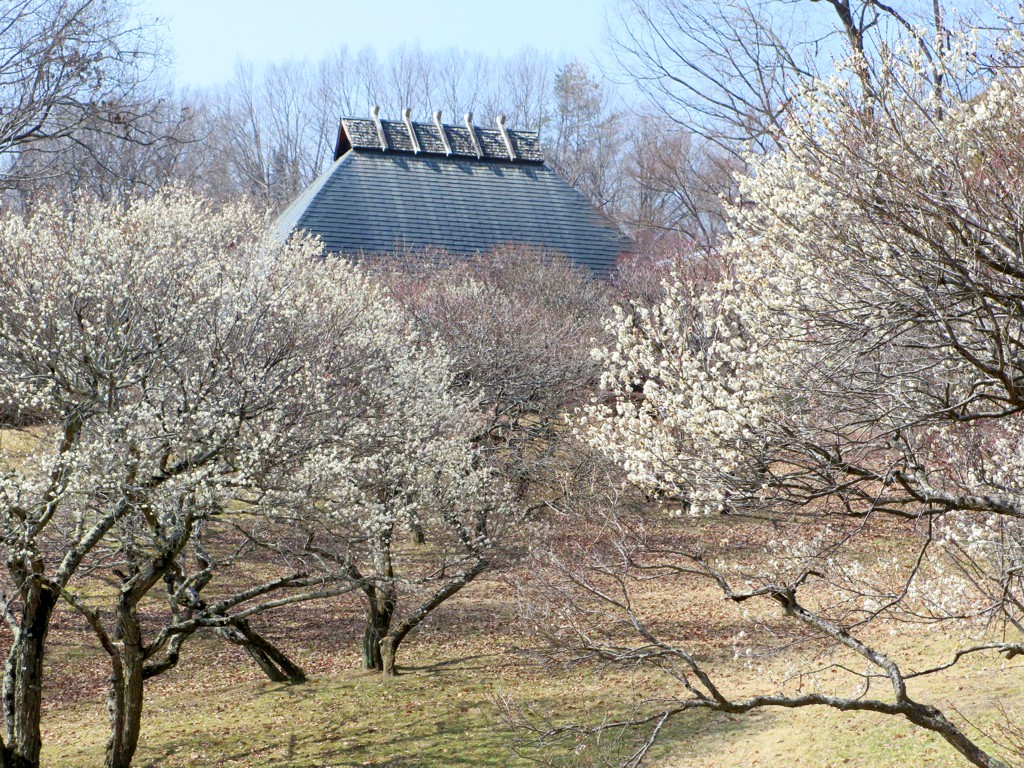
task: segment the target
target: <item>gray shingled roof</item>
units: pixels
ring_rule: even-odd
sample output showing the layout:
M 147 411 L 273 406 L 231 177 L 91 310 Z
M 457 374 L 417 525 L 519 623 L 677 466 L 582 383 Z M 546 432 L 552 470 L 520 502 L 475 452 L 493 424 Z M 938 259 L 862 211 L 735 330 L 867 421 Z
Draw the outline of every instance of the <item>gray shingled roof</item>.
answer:
M 597 274 L 608 274 L 630 242 L 620 231 L 593 209 L 585 197 L 544 164 L 539 145 L 517 136 L 514 140 L 525 152 L 512 161 L 499 131 L 485 141 L 478 128 L 478 139 L 487 156 L 479 159 L 466 128 L 444 127 L 452 152 L 448 155 L 434 125 L 413 124 L 421 151 L 416 153 L 404 123 L 381 122 L 392 148 L 382 151 L 375 122 L 344 120 L 343 129 L 352 145 L 280 215 L 276 227 L 283 237 L 300 228 L 323 238 L 327 252 L 360 255 L 442 249 L 454 254 L 471 255 L 514 243 L 565 254 L 578 266 L 587 266 Z

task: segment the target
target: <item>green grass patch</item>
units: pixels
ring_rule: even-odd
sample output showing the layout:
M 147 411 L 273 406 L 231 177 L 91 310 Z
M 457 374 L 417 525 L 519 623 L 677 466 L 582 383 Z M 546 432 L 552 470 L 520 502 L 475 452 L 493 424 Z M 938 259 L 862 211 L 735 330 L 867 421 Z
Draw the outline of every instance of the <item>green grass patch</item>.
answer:
M 424 647 L 408 657 L 404 673 L 392 679 L 354 669 L 321 676 L 302 686 L 270 684 L 253 678 L 233 683 L 221 670 L 208 670 L 205 679 L 195 663 L 166 679 L 150 684 L 137 766 L 288 766 L 292 768 L 321 768 L 325 766 L 424 767 L 439 766 L 524 766 L 536 764 L 511 749 L 516 733 L 503 721 L 499 699 L 507 696 L 532 704 L 564 721 L 598 722 L 611 711 L 623 715 L 640 694 L 622 681 L 560 671 L 539 675 L 533 667 L 502 654 L 487 656 L 476 653 L 437 662 L 436 648 Z M 105 712 L 98 703 L 63 708 L 48 719 L 44 764 L 73 768 L 90 768 L 102 762 L 105 737 Z M 558 765 L 580 765 L 589 751 L 586 746 L 578 752 L 564 747 L 549 754 Z M 203 641 L 199 656 L 214 649 L 213 641 Z M 673 740 L 671 736 L 658 750 L 665 753 Z M 635 739 L 632 735 L 621 748 L 627 750 Z M 527 746 L 525 754 L 540 754 Z

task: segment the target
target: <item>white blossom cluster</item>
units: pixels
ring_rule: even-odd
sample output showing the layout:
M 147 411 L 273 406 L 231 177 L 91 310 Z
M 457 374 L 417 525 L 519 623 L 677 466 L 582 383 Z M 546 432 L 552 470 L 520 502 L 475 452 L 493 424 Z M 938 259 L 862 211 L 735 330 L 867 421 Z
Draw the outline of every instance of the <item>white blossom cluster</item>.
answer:
M 1024 73 L 1024 43 L 1018 30 L 999 43 L 995 57 L 983 59 L 970 37 L 952 38 L 941 56 L 929 61 L 914 43 L 885 52 L 868 91 L 853 60 L 831 80 L 810 82 L 798 93 L 775 154 L 755 158 L 734 205 L 725 280 L 699 296 L 677 278 L 655 310 L 620 311 L 610 323 L 617 341 L 596 353 L 602 365 L 605 396 L 583 414 L 580 426 L 592 443 L 621 462 L 632 480 L 655 492 L 683 499 L 697 512 L 751 508 L 775 513 L 828 511 L 859 516 L 880 512 L 940 516 L 956 509 L 1014 521 L 1024 515 L 1024 252 Z M 964 526 L 951 517 L 941 534 L 975 557 L 991 546 L 991 527 L 983 519 Z M 993 578 L 1018 566 L 1004 552 Z
M 66 585 L 86 560 L 116 548 L 130 559 L 147 550 L 179 552 L 198 521 L 247 498 L 246 515 L 286 521 L 296 514 L 329 515 L 355 529 L 358 536 L 423 517 L 502 508 L 501 490 L 477 467 L 469 437 L 477 427 L 473 400 L 452 390 L 447 354 L 417 335 L 399 308 L 355 267 L 341 260 L 320 258 L 320 243 L 308 239 L 274 240 L 265 219 L 243 205 L 211 211 L 204 201 L 184 192 L 172 191 L 123 207 L 81 201 L 68 210 L 42 206 L 29 218 L 9 217 L 0 223 L 0 401 L 36 425 L 0 439 L 0 543 L 15 586 L 32 573 L 44 572 Z M 489 544 L 490 528 L 475 527 L 473 546 Z
M 0 280 L 5 288 L 0 297 L 0 396 L 9 411 L 22 411 L 40 423 L 31 451 L 2 456 L 0 535 L 15 572 L 37 558 L 51 535 L 62 582 L 68 580 L 91 546 L 121 520 L 143 513 L 158 539 L 171 535 L 184 508 L 208 507 L 227 466 L 223 460 L 286 384 L 287 372 L 270 369 L 262 354 L 287 338 L 265 318 L 274 301 L 260 273 L 269 254 L 279 249 L 257 235 L 267 223 L 243 207 L 228 208 L 214 216 L 200 200 L 172 192 L 126 208 L 81 202 L 68 210 L 44 206 L 29 218 L 9 217 L 0 222 Z M 285 260 L 309 259 L 317 246 L 297 242 L 284 253 Z

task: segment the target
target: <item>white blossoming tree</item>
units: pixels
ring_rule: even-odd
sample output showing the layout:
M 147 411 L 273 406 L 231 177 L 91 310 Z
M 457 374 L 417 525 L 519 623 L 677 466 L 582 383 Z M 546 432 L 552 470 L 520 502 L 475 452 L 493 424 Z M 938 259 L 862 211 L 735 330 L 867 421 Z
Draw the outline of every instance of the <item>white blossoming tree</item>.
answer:
M 476 397 L 453 385 L 452 361 L 438 343 L 426 344 L 404 313 L 380 288 L 367 292 L 348 345 L 364 351 L 353 365 L 331 372 L 341 397 L 335 406 L 321 413 L 317 424 L 307 423 L 302 437 L 311 446 L 271 473 L 270 489 L 285 489 L 272 497 L 281 508 L 293 508 L 304 529 L 305 547 L 334 569 L 342 569 L 363 594 L 367 614 L 361 653 L 365 668 L 396 675 L 396 653 L 401 643 L 435 608 L 514 552 L 524 533 L 521 509 L 513 503 L 505 481 L 483 464 L 473 438 L 479 433 L 483 419 Z
M 246 629 L 245 618 L 271 606 L 260 600 L 271 594 L 285 601 L 334 592 L 331 575 L 288 569 L 207 603 L 199 595 L 236 556 L 204 546 L 204 540 L 229 524 L 224 504 L 258 485 L 249 469 L 250 455 L 277 446 L 297 424 L 286 417 L 306 412 L 305 399 L 316 395 L 312 376 L 323 362 L 297 322 L 309 300 L 302 291 L 317 244 L 298 241 L 283 250 L 261 235 L 267 223 L 243 207 L 212 214 L 201 200 L 171 192 L 125 208 L 81 202 L 67 211 L 43 207 L 31 218 L 10 217 L 3 221 L 0 311 L 0 394 L 9 413 L 31 412 L 34 427 L 4 432 L 0 447 L 0 531 L 6 571 L 6 614 L 14 639 L 4 672 L 5 764 L 23 766 L 38 765 L 43 663 L 51 617 L 61 599 L 88 619 L 111 662 L 109 766 L 128 766 L 138 741 L 144 680 L 175 665 L 183 642 L 199 628 Z M 167 585 L 165 625 L 143 626 L 137 608 L 158 583 Z M 257 509 L 244 512 L 248 519 L 264 513 Z
M 351 264 L 321 257 L 319 243 L 296 238 L 283 245 L 268 234 L 267 221 L 242 205 L 213 212 L 203 200 L 174 191 L 126 206 L 85 202 L 3 220 L 0 236 L 0 391 L 5 413 L 30 415 L 24 427 L 0 432 L 0 541 L 4 562 L 5 614 L 14 636 L 4 675 L 4 766 L 39 765 L 43 667 L 51 618 L 61 602 L 84 616 L 111 661 L 109 766 L 128 767 L 138 743 L 145 681 L 175 666 L 187 638 L 207 627 L 244 646 L 271 677 L 300 681 L 303 672 L 255 630 L 248 619 L 292 603 L 359 590 L 393 592 L 398 582 L 387 567 L 365 574 L 357 570 L 360 549 L 416 515 L 460 533 L 461 557 L 446 560 L 445 578 L 465 563 L 464 583 L 481 571 L 492 541 L 486 511 L 504 508 L 459 431 L 473 428 L 470 401 L 449 394 L 445 355 L 422 344 L 396 306 Z M 323 550 L 310 530 L 331 528 L 348 546 Z M 450 580 L 433 599 L 438 604 L 453 588 Z
M 1024 653 L 1020 540 L 1024 501 L 1020 444 L 1024 398 L 1024 237 L 1024 130 L 1019 116 L 1024 113 L 1024 38 L 1013 28 L 983 60 L 971 35 L 949 36 L 937 55 L 910 39 L 906 47 L 883 51 L 870 93 L 858 86 L 856 57 L 834 79 L 806 83 L 779 138 L 780 151 L 758 160 L 734 210 L 728 277 L 711 293 L 696 296 L 681 282 L 670 285 L 661 305 L 618 315 L 616 343 L 600 352 L 609 400 L 590 409 L 582 426 L 592 443 L 616 459 L 635 483 L 699 516 L 719 513 L 769 521 L 775 533 L 762 558 L 744 559 L 726 547 L 675 542 L 655 550 L 642 536 L 623 536 L 616 561 L 670 578 L 706 579 L 732 601 L 772 600 L 807 642 L 832 644 L 837 655 L 823 669 L 860 683 L 854 694 L 783 689 L 732 696 L 692 650 L 658 638 L 627 599 L 615 601 L 644 639 L 633 651 L 595 642 L 593 650 L 620 661 L 655 659 L 676 671 L 688 694 L 644 721 L 656 728 L 681 711 L 702 707 L 736 713 L 766 706 L 827 706 L 892 714 L 939 734 L 975 766 L 1001 766 L 1000 757 L 936 707 L 912 696 L 909 681 L 946 670 L 969 655 Z M 880 646 L 871 626 L 882 620 L 935 626 L 965 641 L 949 660 L 916 670 Z M 879 557 L 871 542 L 880 529 L 899 532 L 899 551 Z M 586 574 L 575 574 L 589 596 L 605 595 Z M 858 657 L 868 671 L 852 673 L 843 653 Z M 642 760 L 650 741 L 633 758 Z

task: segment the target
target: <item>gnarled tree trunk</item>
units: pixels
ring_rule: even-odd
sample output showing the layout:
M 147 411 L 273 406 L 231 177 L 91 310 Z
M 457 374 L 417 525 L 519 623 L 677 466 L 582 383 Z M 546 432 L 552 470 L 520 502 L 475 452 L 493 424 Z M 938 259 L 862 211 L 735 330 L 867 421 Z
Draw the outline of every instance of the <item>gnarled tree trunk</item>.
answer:
M 397 675 L 396 656 L 398 648 L 407 635 L 436 608 L 467 585 L 488 567 L 487 561 L 482 559 L 437 590 L 414 611 L 403 618 L 395 628 L 382 637 L 379 643 L 380 668 L 388 677 Z
M 229 642 L 243 647 L 271 681 L 295 684 L 305 683 L 307 678 L 303 670 L 278 648 L 252 628 L 248 621 L 243 619 L 233 623 L 231 626 L 220 628 L 217 633 Z
M 363 665 L 366 670 L 386 671 L 384 656 L 382 652 L 382 643 L 388 635 L 395 608 L 395 594 L 392 586 L 383 587 L 370 584 L 363 588 L 368 598 L 363 643 Z M 393 652 L 392 650 L 391 661 L 393 669 Z
M 145 653 L 140 626 L 133 601 L 128 595 L 122 595 L 117 608 L 116 638 L 118 642 L 111 655 L 112 671 L 108 701 L 111 729 L 107 747 L 106 768 L 129 768 L 138 745 L 144 697 L 143 680 Z
M 38 768 L 41 746 L 40 721 L 41 717 L 44 647 L 57 597 L 53 591 L 29 579 L 26 583 L 20 624 L 7 660 L 3 688 L 3 700 L 6 736 L 6 743 L 3 749 L 3 767 L 8 768 Z

